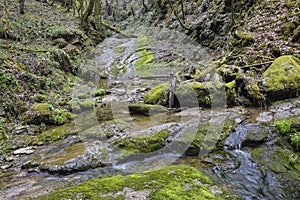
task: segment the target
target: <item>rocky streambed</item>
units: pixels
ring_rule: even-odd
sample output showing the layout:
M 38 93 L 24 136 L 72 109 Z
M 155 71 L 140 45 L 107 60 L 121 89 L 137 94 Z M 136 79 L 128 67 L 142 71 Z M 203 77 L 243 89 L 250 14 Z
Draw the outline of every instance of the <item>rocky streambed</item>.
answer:
M 296 99 L 275 104 L 267 108 L 228 107 L 225 88 L 221 78 L 211 66 L 215 58 L 209 52 L 180 34 L 161 29 L 134 30 L 141 34 L 134 37 L 115 36 L 98 45 L 94 52 L 84 64 L 86 71 L 82 71 L 74 87 L 73 102 L 74 122 L 36 134 L 31 134 L 30 127 L 16 127 L 15 132 L 16 138 L 9 153 L 1 155 L 0 199 L 25 199 L 31 197 L 41 199 L 177 199 L 300 199 L 300 171 L 299 148 L 296 137 L 299 131 L 300 100 Z M 199 74 L 206 70 L 205 76 Z

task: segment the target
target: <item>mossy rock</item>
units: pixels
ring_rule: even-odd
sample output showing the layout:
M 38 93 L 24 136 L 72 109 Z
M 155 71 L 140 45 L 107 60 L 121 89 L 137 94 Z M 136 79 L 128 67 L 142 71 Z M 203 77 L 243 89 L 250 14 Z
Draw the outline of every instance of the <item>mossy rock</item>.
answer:
M 292 167 L 290 161 L 291 163 L 291 158 L 294 154 L 293 152 L 287 149 L 279 148 L 281 149 L 261 148 L 257 148 L 253 150 L 252 149 L 251 155 L 252 159 L 257 162 L 261 163 L 267 166 L 268 168 L 277 173 L 284 173 L 292 175 L 295 179 L 295 175 L 299 180 L 300 176 L 300 171 Z
M 203 83 L 191 82 L 187 82 L 189 83 L 180 84 L 175 93 L 176 96 L 178 101 L 177 103 L 180 104 L 177 106 L 184 107 L 195 107 L 199 106 L 204 107 L 210 107 L 211 100 L 210 99 L 208 87 L 204 84 Z
M 135 197 L 137 198 L 144 197 L 155 200 L 168 199 L 193 199 L 197 200 L 212 199 L 220 199 L 220 197 L 216 197 L 209 191 L 208 187 L 212 185 L 212 181 L 195 168 L 186 166 L 168 166 L 168 167 L 154 171 L 150 171 L 139 174 L 132 174 L 127 176 L 119 175 L 106 178 L 96 178 L 72 187 L 58 191 L 43 197 L 42 199 L 59 199 L 63 198 L 70 199 L 77 199 L 79 195 L 82 199 L 126 199 L 126 190 L 131 189 L 136 194 L 141 194 Z
M 221 131 L 214 131 L 215 127 L 208 123 L 207 124 L 203 124 L 199 126 L 195 137 L 193 141 L 189 146 L 185 153 L 186 156 L 199 156 L 200 149 L 204 151 L 208 150 L 209 151 L 222 148 L 224 145 L 224 140 L 233 132 L 237 125 L 237 123 L 233 120 L 226 120 L 222 125 Z M 211 135 L 207 135 L 208 131 L 217 132 L 218 135 L 213 134 Z M 218 139 L 215 138 L 217 137 Z
M 227 104 L 230 105 L 235 105 L 237 96 L 236 87 L 236 81 L 234 80 L 230 82 L 224 84 L 225 88 L 226 96 Z
M 130 137 L 121 139 L 116 141 L 114 144 L 118 147 L 124 150 L 134 153 L 144 153 L 153 152 L 165 146 L 165 140 L 168 138 L 170 130 L 163 130 L 150 136 L 134 137 Z
M 113 115 L 112 110 L 110 106 L 107 106 L 103 107 L 97 107 L 96 110 L 96 116 L 99 122 L 108 121 L 113 119 Z
M 233 45 L 236 46 L 239 44 L 240 45 L 243 47 L 247 46 L 254 43 L 255 41 L 254 37 L 251 34 L 242 32 L 240 31 L 236 31 L 234 35 L 236 39 L 236 40 L 233 41 Z
M 134 104 L 129 104 L 129 110 L 131 114 L 140 115 L 148 116 L 153 113 L 163 113 L 167 111 L 165 107 L 158 105 L 152 105 L 141 103 L 136 103 Z
M 291 36 L 293 34 L 293 30 L 296 28 L 294 23 L 292 22 L 287 22 L 285 23 L 280 27 L 279 34 L 287 37 Z
M 51 113 L 50 106 L 52 106 L 46 103 L 35 103 L 34 105 L 30 107 L 30 111 L 31 111 L 25 120 L 26 121 L 29 123 L 37 124 L 44 123 L 50 123 L 50 117 Z
M 160 105 L 165 106 L 168 104 L 168 84 L 166 83 L 164 84 L 162 84 L 153 88 L 148 92 L 145 94 L 144 99 L 144 103 L 149 104 L 156 104 Z
M 262 83 L 264 87 L 264 91 L 267 95 L 268 99 L 272 101 L 295 97 L 300 88 L 300 60 L 292 55 L 286 55 L 280 57 L 276 59 L 268 69 L 264 72 L 262 76 L 263 78 Z

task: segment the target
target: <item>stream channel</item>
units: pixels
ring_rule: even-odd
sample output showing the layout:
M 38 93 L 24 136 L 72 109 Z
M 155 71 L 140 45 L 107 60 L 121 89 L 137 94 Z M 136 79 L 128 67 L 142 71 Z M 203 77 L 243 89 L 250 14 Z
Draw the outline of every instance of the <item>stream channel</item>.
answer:
M 149 28 L 135 31 L 139 33 L 138 37 L 126 37 L 118 35 L 108 38 L 99 44 L 84 64 L 87 73 L 77 81 L 74 87 L 73 97 L 77 100 L 90 100 L 96 102 L 96 107 L 92 109 L 87 109 L 83 112 L 75 111 L 76 116 L 74 123 L 63 125 L 62 128 L 75 133 L 50 145 L 43 145 L 26 148 L 31 151 L 21 153 L 16 151 L 5 158 L 15 160 L 15 164 L 7 169 L 0 177 L 0 199 L 25 199 L 45 194 L 53 189 L 74 185 L 92 178 L 118 174 L 128 174 L 163 168 L 169 165 L 187 165 L 195 167 L 210 177 L 219 188 L 227 188 L 242 199 L 300 199 L 300 176 L 296 169 L 287 166 L 286 156 L 294 154 L 293 150 L 270 126 L 276 119 L 300 115 L 300 100 L 295 99 L 266 109 L 236 107 L 230 108 L 226 107 L 225 91 L 216 91 L 210 88 L 211 108 L 194 107 L 198 105 L 197 98 L 191 91 L 184 98 L 178 99 L 181 109 L 167 109 L 161 106 L 146 106 L 147 113 L 142 113 L 135 107 L 144 106 L 143 97 L 149 89 L 164 83 L 172 86 L 171 82 L 179 69 L 184 69 L 188 72 L 196 68 L 203 70 L 213 62 L 214 56 L 201 46 L 179 33 L 170 30 Z M 153 135 L 164 130 L 168 130 L 168 136 L 161 147 L 152 152 L 134 153 L 122 149 L 122 145 L 117 147 L 115 142 L 123 138 L 145 137 Z M 217 82 L 223 82 L 211 72 L 203 81 L 207 84 L 213 85 Z M 90 95 L 99 88 L 106 89 L 106 96 Z M 198 148 L 193 146 L 195 138 L 199 137 L 199 133 L 204 135 L 201 137 L 202 145 Z M 213 193 L 217 194 L 220 190 L 216 189 Z

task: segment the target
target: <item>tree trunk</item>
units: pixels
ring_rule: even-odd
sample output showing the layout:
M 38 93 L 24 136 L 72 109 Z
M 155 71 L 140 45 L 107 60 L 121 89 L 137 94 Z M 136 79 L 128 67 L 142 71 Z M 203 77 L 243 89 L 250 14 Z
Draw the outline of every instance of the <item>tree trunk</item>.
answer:
M 88 18 L 92 15 L 95 3 L 96 0 L 90 0 L 88 6 L 88 7 L 85 13 L 84 14 L 82 21 L 82 24 L 83 28 L 87 28 L 88 26 Z
M 20 13 L 19 11 L 20 14 L 25 14 L 24 10 L 25 8 L 25 0 L 19 0 Z

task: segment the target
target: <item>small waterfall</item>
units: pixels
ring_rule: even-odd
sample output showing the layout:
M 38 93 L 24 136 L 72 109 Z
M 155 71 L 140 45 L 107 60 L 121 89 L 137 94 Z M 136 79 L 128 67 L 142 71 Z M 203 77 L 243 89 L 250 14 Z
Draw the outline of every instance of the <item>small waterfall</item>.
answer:
M 239 124 L 241 125 L 238 125 L 235 132 L 234 132 L 227 138 L 226 139 L 224 143 L 224 149 L 227 150 L 241 150 L 242 148 L 242 143 L 245 138 L 246 134 L 247 134 L 247 130 L 244 126 L 244 124 Z

